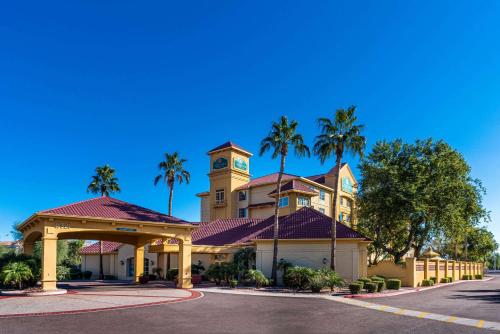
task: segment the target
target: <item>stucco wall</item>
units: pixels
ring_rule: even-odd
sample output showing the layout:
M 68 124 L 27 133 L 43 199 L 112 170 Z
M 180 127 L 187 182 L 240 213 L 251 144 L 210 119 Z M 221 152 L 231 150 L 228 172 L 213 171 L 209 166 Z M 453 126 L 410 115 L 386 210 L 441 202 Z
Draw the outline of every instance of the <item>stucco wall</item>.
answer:
M 281 241 L 279 244 L 278 261 L 282 258 L 296 265 L 304 266 L 318 269 L 330 265 L 330 242 L 326 241 L 305 242 L 297 241 Z M 349 241 L 345 242 L 338 242 L 336 255 L 337 271 L 344 279 L 349 280 L 356 279 L 366 274 L 366 246 L 355 241 Z M 268 277 L 271 275 L 273 247 L 272 241 L 257 241 L 256 262 L 257 269 L 261 270 Z

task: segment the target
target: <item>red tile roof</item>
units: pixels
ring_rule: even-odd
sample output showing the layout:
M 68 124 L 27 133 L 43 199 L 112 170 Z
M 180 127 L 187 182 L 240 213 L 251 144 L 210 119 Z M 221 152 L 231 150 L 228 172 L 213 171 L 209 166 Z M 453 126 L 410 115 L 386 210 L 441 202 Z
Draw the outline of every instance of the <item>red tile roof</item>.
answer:
M 209 153 L 207 154 L 227 148 L 235 148 L 241 150 L 248 153 L 251 153 L 242 147 L 230 141 L 228 141 L 216 147 L 207 152 Z
M 276 183 L 278 179 L 279 173 L 274 173 L 267 175 L 253 179 L 247 183 L 235 189 L 240 190 L 247 189 L 258 185 L 270 183 Z M 284 173 L 281 181 L 285 181 L 297 178 L 300 176 L 290 174 L 286 174 Z
M 103 248 L 103 254 L 107 254 L 115 252 L 122 246 L 122 243 L 117 242 L 103 241 L 102 240 Z M 81 248 L 79 252 L 80 254 L 85 255 L 99 254 L 100 250 L 100 247 L 99 242 L 97 242 L 90 245 Z
M 310 180 L 321 184 L 325 184 L 326 181 L 325 180 L 326 175 L 332 175 L 336 176 L 336 173 L 337 167 L 335 166 L 331 168 L 327 173 L 310 176 L 304 177 Z M 342 169 L 347 163 L 342 163 L 341 168 Z
M 280 217 L 279 224 L 279 239 L 331 239 L 331 218 L 310 207 L 305 207 L 289 215 Z M 347 226 L 342 223 L 336 223 L 337 234 L 337 238 L 360 238 L 368 241 L 370 240 L 358 232 Z M 263 224 L 267 223 L 270 226 L 254 237 L 260 240 L 273 239 L 273 224 L 274 216 L 265 220 Z
M 108 219 L 131 220 L 148 222 L 167 223 L 189 223 L 178 218 L 157 212 L 146 208 L 109 197 L 99 197 L 92 199 L 83 201 L 39 212 L 39 214 L 64 215 L 101 218 Z
M 281 185 L 281 192 L 290 192 L 294 191 L 308 193 L 312 195 L 316 195 L 318 192 L 314 190 L 300 182 L 296 180 L 293 180 Z M 278 192 L 274 189 L 273 191 L 268 194 L 270 195 L 274 195 Z

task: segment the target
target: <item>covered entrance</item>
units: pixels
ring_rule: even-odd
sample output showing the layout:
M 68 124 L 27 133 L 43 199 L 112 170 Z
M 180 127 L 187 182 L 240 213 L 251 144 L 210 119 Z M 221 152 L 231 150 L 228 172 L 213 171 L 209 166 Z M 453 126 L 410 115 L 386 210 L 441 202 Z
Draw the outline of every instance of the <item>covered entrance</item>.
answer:
M 196 226 L 183 220 L 109 197 L 100 197 L 89 200 L 71 204 L 53 209 L 37 212 L 17 227 L 23 234 L 24 253 L 32 255 L 35 242 L 40 241 L 42 250 L 41 258 L 42 266 L 41 282 L 43 290 L 55 290 L 57 281 L 56 270 L 57 240 L 70 239 L 77 239 L 111 241 L 133 245 L 135 262 L 132 268 L 135 282 L 139 281 L 144 269 L 144 245 L 161 240 L 165 242 L 169 239 L 177 239 L 179 246 L 179 274 L 177 288 L 191 288 L 191 234 Z

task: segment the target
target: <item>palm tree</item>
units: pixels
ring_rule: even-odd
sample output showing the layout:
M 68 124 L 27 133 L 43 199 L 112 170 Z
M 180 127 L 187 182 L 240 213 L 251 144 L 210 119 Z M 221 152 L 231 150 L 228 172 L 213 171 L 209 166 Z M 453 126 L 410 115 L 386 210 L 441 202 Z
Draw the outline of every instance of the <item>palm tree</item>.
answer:
M 161 172 L 160 174 L 155 177 L 154 182 L 155 187 L 162 178 L 169 188 L 169 196 L 168 211 L 168 215 L 172 216 L 172 204 L 174 184 L 176 179 L 180 185 L 185 181 L 188 185 L 190 180 L 190 174 L 186 169 L 185 171 L 183 164 L 188 161 L 185 159 L 180 159 L 177 151 L 172 154 L 165 153 L 165 160 L 160 162 L 158 166 Z
M 186 169 L 185 171 L 183 164 L 188 161 L 185 159 L 180 159 L 178 152 L 174 152 L 173 154 L 165 153 L 165 160 L 161 161 L 157 167 L 161 170 L 160 174 L 155 177 L 154 182 L 155 187 L 162 178 L 167 185 L 169 189 L 168 216 L 172 216 L 172 208 L 173 192 L 175 181 L 177 180 L 179 184 L 182 184 L 184 180 L 189 185 L 190 178 L 190 174 Z M 170 268 L 170 253 L 167 253 L 167 272 Z
M 17 285 L 21 291 L 22 290 L 23 282 L 27 281 L 33 278 L 33 274 L 29 266 L 22 262 L 11 262 L 4 266 L 0 275 L 0 279 L 4 285 Z
M 118 180 L 115 176 L 115 170 L 107 164 L 101 167 L 97 167 L 95 171 L 96 175 L 92 176 L 92 180 L 86 191 L 94 194 L 99 194 L 103 197 L 109 197 L 110 193 L 120 192 L 121 190 L 118 183 Z M 103 246 L 101 239 L 99 242 L 99 279 L 104 279 L 103 270 L 103 258 L 102 260 Z
M 336 182 L 332 204 L 333 208 L 331 231 L 332 242 L 331 243 L 331 269 L 335 271 L 336 263 L 335 255 L 336 251 L 336 225 L 339 214 L 337 206 L 341 163 L 344 153 L 349 153 L 363 157 L 366 139 L 360 134 L 364 126 L 355 124 L 358 118 L 355 115 L 356 107 L 352 106 L 347 109 L 339 109 L 337 110 L 333 119 L 323 118 L 318 119 L 318 123 L 321 129 L 321 134 L 317 136 L 313 150 L 323 164 L 330 156 L 335 155 L 336 159 Z
M 281 116 L 279 122 L 273 122 L 271 130 L 268 135 L 261 142 L 259 155 L 261 156 L 269 150 L 272 150 L 272 158 L 274 159 L 280 156 L 280 168 L 276 188 L 276 193 L 274 219 L 273 263 L 272 266 L 272 281 L 275 286 L 277 283 L 277 267 L 279 227 L 279 202 L 281 191 L 281 183 L 284 170 L 286 157 L 288 153 L 289 146 L 293 146 L 295 155 L 299 157 L 310 156 L 310 152 L 308 146 L 305 145 L 302 135 L 297 133 L 298 122 L 293 120 L 289 123 L 286 116 Z

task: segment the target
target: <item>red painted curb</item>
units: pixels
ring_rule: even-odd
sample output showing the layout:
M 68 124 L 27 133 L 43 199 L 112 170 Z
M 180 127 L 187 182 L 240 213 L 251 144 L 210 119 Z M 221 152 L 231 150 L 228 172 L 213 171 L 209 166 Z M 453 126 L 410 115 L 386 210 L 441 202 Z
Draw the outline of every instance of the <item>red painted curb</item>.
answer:
M 110 307 L 99 308 L 67 311 L 53 312 L 26 313 L 4 315 L 0 315 L 0 319 L 10 318 L 27 317 L 39 317 L 43 316 L 64 315 L 73 314 L 92 313 L 104 311 L 128 309 L 135 308 L 167 304 L 182 302 L 197 299 L 203 297 L 203 293 L 193 290 L 185 289 L 191 293 L 191 296 L 182 298 L 179 298 L 175 300 L 171 300 L 131 305 L 126 305 Z

